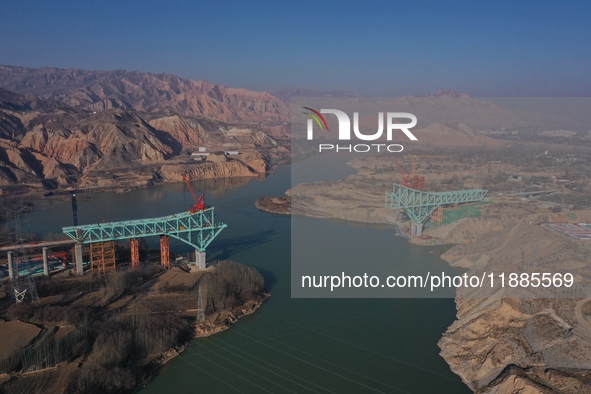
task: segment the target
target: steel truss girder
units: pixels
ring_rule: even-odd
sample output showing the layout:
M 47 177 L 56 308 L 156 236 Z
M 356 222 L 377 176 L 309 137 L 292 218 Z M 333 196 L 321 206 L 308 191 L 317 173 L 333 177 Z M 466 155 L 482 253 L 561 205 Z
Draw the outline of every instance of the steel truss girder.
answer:
M 487 193 L 487 190 L 477 189 L 455 191 L 443 192 L 423 192 L 394 183 L 392 192 L 386 192 L 385 197 L 385 207 L 393 209 L 403 208 L 413 223 L 423 223 L 437 207 L 448 204 L 463 203 L 481 201 Z
M 89 243 L 122 240 L 143 237 L 162 235 L 167 235 L 190 245 L 202 253 L 214 239 L 227 225 L 220 222 L 215 224 L 214 208 L 210 208 L 194 213 L 186 212 L 158 218 L 150 218 L 135 220 L 104 223 L 77 226 L 63 227 L 62 232 L 78 243 Z

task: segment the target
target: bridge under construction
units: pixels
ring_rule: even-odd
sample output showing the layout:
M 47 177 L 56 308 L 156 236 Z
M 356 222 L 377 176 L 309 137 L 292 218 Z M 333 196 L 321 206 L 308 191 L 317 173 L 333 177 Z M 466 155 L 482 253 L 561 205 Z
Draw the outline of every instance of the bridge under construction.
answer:
M 195 212 L 189 211 L 163 217 L 66 227 L 62 229 L 64 233 L 75 242 L 76 270 L 81 270 L 82 260 L 82 244 L 90 244 L 91 262 L 94 270 L 105 272 L 115 270 L 114 249 L 114 241 L 130 240 L 132 268 L 139 266 L 139 238 L 154 236 L 160 236 L 161 262 L 167 269 L 170 265 L 169 238 L 171 237 L 179 240 L 195 248 L 196 264 L 197 268 L 204 269 L 206 260 L 205 252 L 207 247 L 227 225 L 215 222 L 214 207 Z
M 130 240 L 131 262 L 133 269 L 140 266 L 139 249 L 139 239 L 145 237 L 160 236 L 161 264 L 166 268 L 170 268 L 170 238 L 176 239 L 195 248 L 195 260 L 192 264 L 198 269 L 206 269 L 206 249 L 209 245 L 227 225 L 223 223 L 215 221 L 214 208 L 205 205 L 203 194 L 198 198 L 195 194 L 186 176 L 184 179 L 196 202 L 188 211 L 162 217 L 101 223 L 63 227 L 62 231 L 70 239 L 61 241 L 9 245 L 0 249 L 7 252 L 9 277 L 12 281 L 16 277 L 14 266 L 14 252 L 22 251 L 26 249 L 43 249 L 43 271 L 45 276 L 49 276 L 48 257 L 48 250 L 52 247 L 74 245 L 73 257 L 76 273 L 82 276 L 84 272 L 82 245 L 89 244 L 91 269 L 95 272 L 107 273 L 116 270 L 115 251 L 114 241 Z M 75 214 L 73 222 L 77 222 Z
M 385 196 L 385 207 L 392 209 L 403 209 L 406 214 L 412 222 L 410 235 L 415 236 L 421 236 L 423 231 L 423 226 L 433 212 L 438 208 L 445 205 L 463 203 L 475 202 L 483 200 L 488 191 L 480 189 L 438 192 L 427 192 L 414 189 L 394 182 L 392 191 L 386 191 Z

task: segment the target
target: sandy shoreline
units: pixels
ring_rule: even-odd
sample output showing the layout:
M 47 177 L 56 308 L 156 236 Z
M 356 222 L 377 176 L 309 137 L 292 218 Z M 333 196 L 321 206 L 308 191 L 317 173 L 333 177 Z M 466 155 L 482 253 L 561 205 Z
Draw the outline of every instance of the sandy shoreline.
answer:
M 188 346 L 190 346 L 192 341 L 208 337 L 220 333 L 229 329 L 242 318 L 256 312 L 271 295 L 268 293 L 261 299 L 248 301 L 245 305 L 235 308 L 231 311 L 227 311 L 227 317 L 221 322 L 215 323 L 210 320 L 211 316 L 206 317 L 206 320 L 195 327 L 195 331 L 193 337 L 177 347 L 164 352 L 153 359 L 148 365 L 150 371 L 146 380 L 137 385 L 139 389 L 146 387 L 150 382 L 155 374 L 169 362 L 184 352 Z
M 490 290 L 458 289 L 456 299 L 457 318 L 438 342 L 442 356 L 453 371 L 474 391 L 480 393 L 524 392 L 539 393 L 569 392 L 591 393 L 591 362 L 586 355 L 591 349 L 591 333 L 584 328 L 591 324 L 587 316 L 591 316 L 591 308 L 587 303 L 579 307 L 578 321 L 571 298 L 535 298 L 540 296 Z M 452 266 L 467 269 L 467 273 L 484 272 L 511 272 L 524 269 L 515 262 L 524 262 L 526 271 L 555 272 L 564 268 L 580 279 L 591 277 L 591 269 L 587 267 L 591 257 L 591 243 L 567 238 L 546 229 L 542 224 L 551 221 L 563 222 L 572 220 L 566 214 L 549 212 L 547 208 L 525 203 L 519 198 L 500 197 L 479 207 L 482 215 L 463 218 L 449 224 L 426 227 L 423 239 L 409 237 L 405 234 L 408 223 L 397 220 L 396 213 L 384 207 L 383 191 L 391 188 L 391 175 L 359 168 L 358 173 L 339 181 L 297 185 L 286 193 L 292 197 L 292 213 L 296 215 L 394 226 L 397 234 L 418 245 L 448 244 L 453 246 L 439 257 Z M 569 214 L 581 221 L 591 221 L 591 211 L 574 211 Z M 534 258 L 536 265 L 527 267 Z

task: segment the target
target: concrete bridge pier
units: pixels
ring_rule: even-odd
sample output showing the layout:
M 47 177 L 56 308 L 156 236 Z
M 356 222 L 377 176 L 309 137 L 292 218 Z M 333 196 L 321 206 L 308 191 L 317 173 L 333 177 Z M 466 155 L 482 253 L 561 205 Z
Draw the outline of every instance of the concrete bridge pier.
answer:
M 421 236 L 423 231 L 423 223 L 416 223 L 412 222 L 411 227 L 411 236 Z
M 205 269 L 206 267 L 206 253 L 205 251 L 201 252 L 200 251 L 196 249 L 195 251 L 196 261 L 196 268 L 201 269 Z
M 8 259 L 8 265 L 9 279 L 12 280 L 14 279 L 14 275 L 13 258 L 13 253 L 12 251 L 8 251 L 7 253 Z
M 76 245 L 75 243 L 75 256 L 76 272 L 78 276 L 80 276 L 84 275 L 83 266 L 82 248 L 82 244 L 81 243 L 77 243 Z
M 47 247 L 43 247 L 42 249 L 43 257 L 43 263 L 44 275 L 48 277 L 49 277 L 48 257 L 48 249 Z

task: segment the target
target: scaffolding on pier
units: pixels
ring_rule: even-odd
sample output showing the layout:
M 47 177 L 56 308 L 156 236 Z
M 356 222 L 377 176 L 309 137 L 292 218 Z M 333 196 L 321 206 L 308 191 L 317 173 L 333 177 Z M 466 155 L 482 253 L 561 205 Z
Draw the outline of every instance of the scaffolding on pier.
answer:
M 90 243 L 90 251 L 91 269 L 93 272 L 106 273 L 112 272 L 116 270 L 115 248 L 113 240 L 106 242 L 100 242 Z

